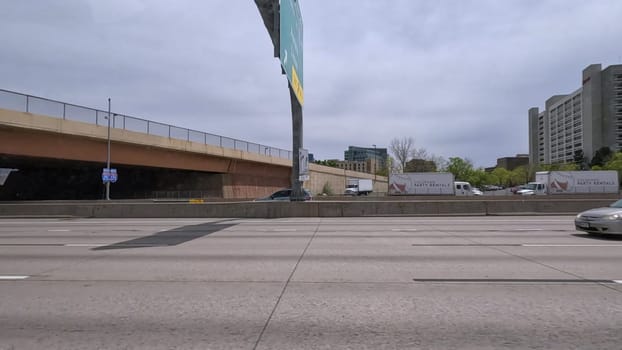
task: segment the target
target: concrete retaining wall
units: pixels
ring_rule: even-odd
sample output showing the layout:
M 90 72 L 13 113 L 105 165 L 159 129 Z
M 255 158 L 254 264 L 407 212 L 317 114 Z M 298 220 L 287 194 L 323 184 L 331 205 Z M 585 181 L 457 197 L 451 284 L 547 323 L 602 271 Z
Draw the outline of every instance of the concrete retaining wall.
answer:
M 70 202 L 4 203 L 0 204 L 0 217 L 82 217 L 105 218 L 269 218 L 292 217 L 352 217 L 375 216 L 445 216 L 526 215 L 573 215 L 583 210 L 610 205 L 612 201 L 608 199 L 589 199 L 537 200 L 483 200 L 479 201 L 469 200 L 437 201 L 323 201 L 301 202 L 228 202 L 224 203 L 152 202 Z
M 343 194 L 346 188 L 347 179 L 353 178 L 368 179 L 372 179 L 374 186 L 373 190 L 375 194 L 382 193 L 386 193 L 388 189 L 388 178 L 383 176 L 376 176 L 371 174 L 352 171 L 314 164 L 309 164 L 310 174 L 310 179 L 304 183 L 305 188 L 309 189 L 314 195 L 322 194 L 325 185 L 330 188 L 333 194 Z

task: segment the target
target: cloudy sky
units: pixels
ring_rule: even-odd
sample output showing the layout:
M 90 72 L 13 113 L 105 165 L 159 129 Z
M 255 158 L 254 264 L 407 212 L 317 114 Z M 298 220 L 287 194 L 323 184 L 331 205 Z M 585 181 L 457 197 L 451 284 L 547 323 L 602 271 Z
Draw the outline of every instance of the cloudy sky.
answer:
M 299 0 L 304 24 L 304 146 L 319 159 L 343 159 L 343 151 L 350 145 L 387 147 L 392 138 L 414 137 L 416 146 L 438 156 L 470 158 L 476 166 L 495 166 L 497 158 L 528 152 L 527 112 L 530 107 L 543 107 L 544 101 L 552 95 L 572 92 L 581 86 L 581 70 L 593 62 L 605 66 L 622 63 L 622 0 L 575 0 Z M 254 0 L 50 0 L 0 1 L 0 88 L 105 110 L 110 97 L 114 112 L 291 150 L 291 112 L 287 86 Z

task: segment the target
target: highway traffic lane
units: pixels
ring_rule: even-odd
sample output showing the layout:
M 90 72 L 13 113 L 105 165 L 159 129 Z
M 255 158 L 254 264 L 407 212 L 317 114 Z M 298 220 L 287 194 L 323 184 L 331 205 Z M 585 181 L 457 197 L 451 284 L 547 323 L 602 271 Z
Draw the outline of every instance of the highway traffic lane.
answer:
M 208 240 L 199 240 L 176 246 L 130 247 L 108 250 L 95 250 L 99 246 L 80 245 L 74 246 L 0 247 L 0 275 L 30 275 L 33 279 L 46 280 L 79 280 L 88 281 L 107 280 L 150 281 L 285 281 L 289 277 L 310 238 L 304 240 L 293 238 L 274 239 L 245 240 L 247 244 L 235 244 L 228 240 L 221 244 L 215 244 Z
M 68 247 L 29 246 L 38 240 L 22 241 L 24 252 L 21 256 L 18 247 L 1 247 L 8 250 L 0 258 L 5 260 L 5 269 L 18 263 L 20 256 L 26 261 L 21 267 L 43 265 L 46 269 L 13 269 L 17 274 L 39 274 L 40 278 L 81 279 L 103 278 L 108 279 L 168 280 L 265 281 L 283 280 L 300 257 L 303 248 L 310 242 L 308 252 L 302 259 L 294 280 L 329 281 L 407 281 L 414 277 L 425 279 L 440 273 L 450 277 L 469 276 L 476 278 L 518 278 L 523 275 L 561 279 L 574 272 L 537 262 L 537 256 L 520 256 L 532 250 L 547 253 L 562 252 L 572 248 L 563 245 L 578 245 L 579 254 L 586 239 L 563 230 L 545 231 L 566 218 L 513 218 L 433 218 L 395 218 L 335 219 L 233 220 L 221 229 L 193 237 L 194 231 L 203 231 L 215 225 L 224 225 L 219 221 L 209 220 L 203 225 L 193 221 L 163 220 L 155 225 L 153 220 L 79 220 L 68 225 L 79 238 L 86 227 L 97 231 L 86 241 L 62 240 L 60 244 Z M 128 243 L 161 234 L 186 236 L 190 229 L 191 240 L 182 240 L 183 253 L 171 246 L 159 244 L 141 246 Z M 597 252 L 593 259 L 594 264 L 603 263 L 607 273 L 599 274 L 598 278 L 617 278 L 615 247 L 610 247 L 614 255 L 606 257 Z M 109 236 L 108 227 L 113 232 L 127 228 L 134 224 L 133 236 Z M 573 263 L 561 261 L 565 256 L 561 253 L 555 258 L 563 267 Z M 106 247 L 120 248 L 108 250 L 107 254 L 93 254 Z M 170 228 L 172 222 L 187 225 Z M 90 238 L 103 236 L 99 244 Z M 589 271 L 582 271 L 580 276 L 589 276 Z M 68 259 L 67 263 L 59 263 L 59 259 Z M 0 235 L 0 243 L 5 242 L 4 236 Z M 158 224 L 168 228 L 158 230 Z M 58 232 L 48 232 L 53 238 Z M 67 266 L 60 270 L 53 266 Z M 150 225 L 147 230 L 140 225 Z
M 412 246 L 412 240 L 405 240 L 401 246 L 376 244 L 372 245 L 335 244 L 333 239 L 323 243 L 321 239 L 316 238 L 300 263 L 292 279 L 299 282 L 406 282 L 415 279 L 438 278 L 455 279 L 463 278 L 484 279 L 541 279 L 548 280 L 578 278 L 570 272 L 555 268 L 539 262 L 535 259 L 526 259 L 520 256 L 527 251 L 511 253 L 500 250 L 494 246 L 442 246 L 434 245 Z M 604 262 L 613 263 L 620 262 L 620 257 L 614 257 Z M 608 277 L 619 277 L 619 272 Z
M 595 284 L 510 283 L 302 283 L 293 282 L 288 287 L 257 349 L 479 349 L 518 349 L 535 348 L 558 349 L 619 349 L 622 305 L 622 294 L 610 288 Z
M 283 283 L 212 283 L 190 282 L 72 281 L 30 281 L 0 281 L 0 338 L 2 342 L 0 349 L 182 349 L 252 349 L 271 313 L 283 287 Z
M 601 247 L 590 247 L 594 242 L 578 234 L 569 223 L 573 220 L 568 217 L 522 217 L 516 218 L 492 217 L 488 218 L 409 218 L 371 220 L 369 225 L 361 227 L 352 224 L 359 220 L 346 219 L 335 224 L 324 221 L 293 277 L 294 281 L 337 281 L 360 282 L 368 281 L 403 282 L 413 278 L 433 278 L 440 275 L 444 278 L 539 279 L 618 279 L 622 277 L 615 267 L 621 262 L 622 242 L 614 241 L 604 242 L 607 253 L 603 254 Z M 571 255 L 573 251 L 584 257 L 581 270 L 574 269 L 578 264 Z
M 28 303 L 33 298 L 47 303 L 47 317 L 29 309 L 10 326 L 11 333 L 1 339 L 13 339 L 29 346 L 28 339 L 51 339 L 46 348 L 80 348 L 87 344 L 103 344 L 112 337 L 135 348 L 169 348 L 176 344 L 204 348 L 251 347 L 253 337 L 259 340 L 259 348 L 315 348 L 330 343 L 333 348 L 347 348 L 351 343 L 370 348 L 402 348 L 412 344 L 439 344 L 439 349 L 455 343 L 461 348 L 505 347 L 524 348 L 524 344 L 552 348 L 592 342 L 600 348 L 617 348 L 620 338 L 611 329 L 619 326 L 609 313 L 620 309 L 620 285 L 553 276 L 539 276 L 529 269 L 547 267 L 537 262 L 520 262 L 529 268 L 512 277 L 516 257 L 483 244 L 467 245 L 472 237 L 458 237 L 460 218 L 446 218 L 430 225 L 428 232 L 407 231 L 416 220 L 398 220 L 397 232 L 388 219 L 369 219 L 359 228 L 350 221 L 303 221 L 303 230 L 292 220 L 240 221 L 237 225 L 176 245 L 95 251 L 88 247 L 41 247 L 40 258 L 63 261 L 63 254 L 70 257 L 55 273 L 66 273 L 65 279 L 40 281 L 47 276 L 33 276 L 25 280 L 0 282 L 0 290 L 6 303 L 17 305 Z M 268 297 L 276 307 L 272 318 L 264 313 L 268 327 L 262 337 L 255 319 L 246 324 L 237 311 L 227 317 L 246 329 L 241 331 L 219 316 L 213 324 L 192 318 L 192 313 L 170 314 L 173 307 L 159 301 L 179 299 L 185 305 L 201 303 L 201 295 L 185 294 L 197 285 L 208 287 L 218 285 L 251 292 L 258 286 L 273 286 Z M 121 329 L 113 326 L 115 313 L 97 309 L 99 298 L 107 302 L 129 300 L 128 310 L 135 310 Z M 359 265 L 367 267 L 378 263 L 392 265 L 398 272 L 396 279 L 411 276 L 411 281 L 389 284 L 380 277 L 383 267 L 376 274 L 354 269 Z M 58 294 L 73 295 L 78 309 L 93 307 L 99 317 L 90 320 L 68 311 L 69 299 L 54 300 Z M 439 267 L 434 281 L 421 281 L 408 270 L 426 263 Z M 296 282 L 311 266 L 330 263 L 339 274 L 314 272 L 310 283 Z M 222 276 L 237 269 L 275 277 L 275 282 L 239 273 L 241 282 L 222 281 Z M 449 268 L 462 264 L 476 274 L 466 275 L 468 283 L 446 274 Z M 200 317 L 208 318 L 214 302 L 222 298 L 226 306 L 227 291 L 211 293 L 217 297 L 208 303 Z M 490 271 L 483 263 L 507 267 L 507 276 L 481 276 Z M 145 289 L 154 291 L 141 307 L 147 308 L 146 314 L 132 307 Z M 25 252 L 23 261 L 37 259 L 29 247 L 10 247 L 18 254 Z M 541 232 L 553 240 L 567 241 L 566 232 Z M 278 273 L 264 267 L 253 270 L 262 260 L 284 269 Z M 436 241 L 430 239 L 446 230 L 448 222 L 456 231 Z M 103 289 L 101 296 L 89 299 L 90 285 Z M 131 281 L 142 273 L 158 280 Z M 43 321 L 50 320 L 50 327 L 31 321 L 29 314 Z M 576 325 L 588 330 L 574 336 L 570 333 Z M 206 272 L 221 276 L 220 280 L 204 279 Z M 596 255 L 586 263 L 597 271 Z M 346 282 L 353 276 L 368 279 L 362 282 Z M 495 311 L 519 316 L 497 318 Z M 323 283 L 326 276 L 344 279 Z M 547 313 L 539 313 L 553 302 L 555 306 Z M 249 303 L 262 303 L 261 292 L 256 302 L 250 295 Z M 159 330 L 167 339 L 153 334 L 150 329 Z M 452 316 L 450 320 L 437 319 L 443 313 Z M 70 273 L 75 266 L 82 266 L 80 273 Z M 242 341 L 228 334 L 245 334 Z M 82 323 L 96 326 L 92 328 L 75 327 Z M 20 260 L 19 256 L 7 256 L 5 260 Z M 161 318 L 151 316 L 155 311 L 165 315 Z M 65 327 L 62 321 L 67 315 L 70 321 Z M 497 235 L 509 234 L 500 227 Z M 426 296 L 412 302 L 413 296 Z M 318 234 L 309 229 L 315 224 Z M 175 320 L 184 327 L 176 329 Z M 145 340 L 153 337 L 158 344 Z M 584 239 L 570 235 L 574 241 Z M 103 272 L 110 275 L 96 277 Z M 107 280 L 117 275 L 118 280 Z M 181 310 L 196 308 L 185 306 Z
M 618 349 L 620 339 L 622 294 L 599 284 L 511 283 L 289 283 L 279 301 L 282 283 L 215 283 L 187 282 L 179 283 L 108 281 L 80 282 L 55 281 L 1 282 L 0 318 L 3 323 L 0 333 L 4 345 L 19 348 L 73 349 L 82 348 L 120 348 L 167 349 L 171 348 L 250 349 L 258 342 L 258 349 L 305 349 L 342 348 L 379 349 L 428 348 L 432 349 L 533 348 L 561 349 L 580 348 Z

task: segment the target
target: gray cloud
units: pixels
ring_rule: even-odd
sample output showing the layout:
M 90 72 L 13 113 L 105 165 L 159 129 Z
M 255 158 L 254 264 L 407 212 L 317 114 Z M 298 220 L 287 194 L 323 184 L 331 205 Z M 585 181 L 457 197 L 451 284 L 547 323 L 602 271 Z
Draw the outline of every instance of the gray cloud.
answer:
M 348 145 L 386 147 L 393 137 L 415 136 L 416 146 L 445 157 L 459 156 L 471 158 L 477 166 L 495 165 L 496 158 L 527 152 L 527 109 L 542 105 L 550 95 L 572 92 L 580 86 L 581 70 L 591 63 L 620 64 L 621 2 L 614 0 L 588 1 L 500 1 L 484 0 L 427 2 L 406 0 L 383 2 L 368 0 L 300 0 L 304 24 L 305 146 L 320 159 L 341 158 Z M 103 109 L 109 96 L 116 112 L 284 148 L 291 149 L 291 119 L 287 85 L 254 2 L 238 0 L 176 1 L 92 1 L 69 0 L 44 2 L 25 0 L 0 3 L 0 29 L 3 34 L 3 63 L 0 67 L 3 88 Z

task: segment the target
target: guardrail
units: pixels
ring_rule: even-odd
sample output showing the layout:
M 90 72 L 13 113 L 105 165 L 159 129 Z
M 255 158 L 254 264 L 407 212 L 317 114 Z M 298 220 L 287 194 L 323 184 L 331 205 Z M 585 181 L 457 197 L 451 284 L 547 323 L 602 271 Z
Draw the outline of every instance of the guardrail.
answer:
M 217 135 L 134 117 L 117 113 L 111 113 L 110 126 L 108 119 L 108 112 L 91 108 L 7 90 L 0 89 L 0 107 L 7 109 L 57 118 L 94 124 L 100 126 L 104 126 L 153 135 L 216 146 L 286 159 L 292 159 L 292 152 L 290 151 L 250 142 Z

